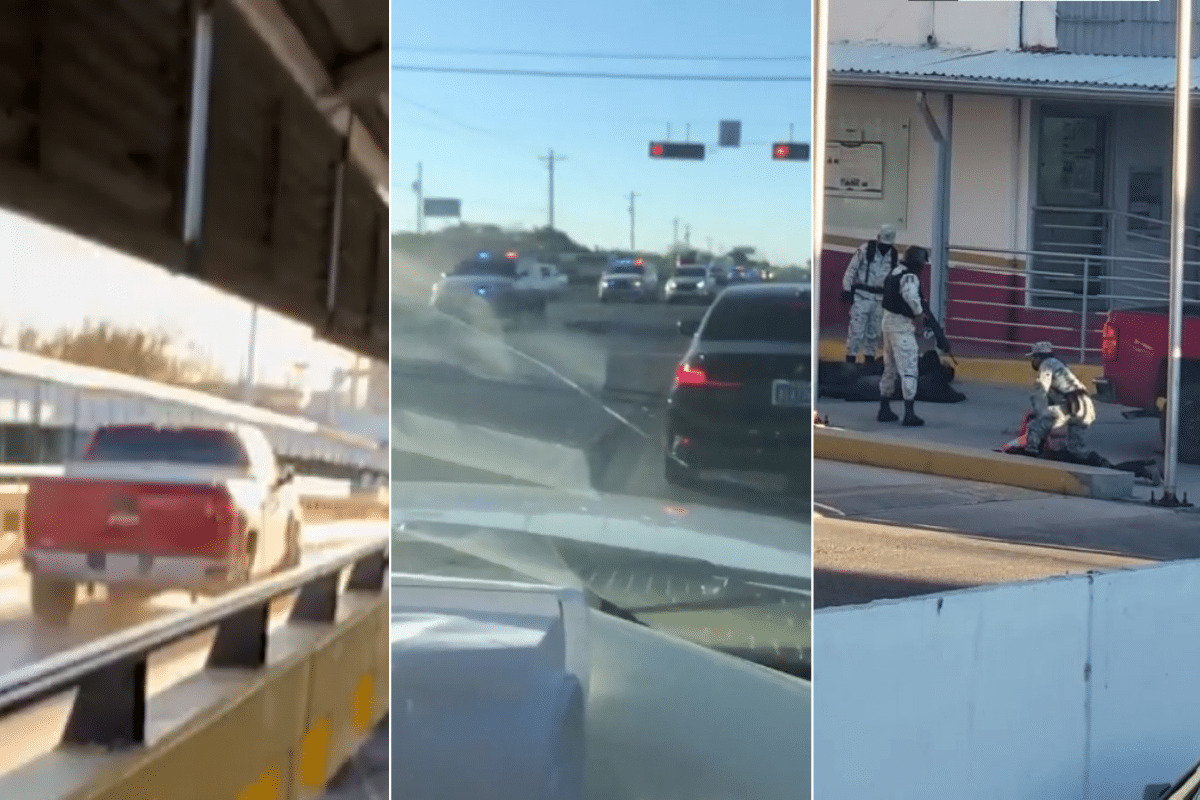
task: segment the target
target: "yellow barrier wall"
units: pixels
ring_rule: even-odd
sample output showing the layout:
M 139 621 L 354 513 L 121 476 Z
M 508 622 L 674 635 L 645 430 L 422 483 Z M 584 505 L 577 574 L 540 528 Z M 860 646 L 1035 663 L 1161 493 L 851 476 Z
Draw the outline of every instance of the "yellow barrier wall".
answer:
M 328 780 L 363 744 L 388 711 L 389 658 L 387 592 L 374 595 L 355 593 L 344 595 L 337 625 L 285 623 L 271 632 L 268 667 L 258 671 L 206 669 L 149 698 L 146 747 L 122 753 L 109 753 L 62 747 L 0 777 L 0 798 L 31 800 L 285 800 L 320 797 Z

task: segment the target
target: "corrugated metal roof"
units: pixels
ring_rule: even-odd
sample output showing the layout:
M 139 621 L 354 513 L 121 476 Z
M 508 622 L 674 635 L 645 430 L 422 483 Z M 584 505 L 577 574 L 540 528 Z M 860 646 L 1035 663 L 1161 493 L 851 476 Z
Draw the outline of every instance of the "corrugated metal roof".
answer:
M 1136 56 L 1111 56 L 1005 51 L 988 51 L 904 46 L 878 43 L 839 43 L 830 45 L 831 75 L 868 75 L 966 81 L 988 81 L 1023 86 L 1060 86 L 1134 90 L 1156 94 L 1174 89 L 1175 58 Z M 1200 85 L 1200 77 L 1193 69 L 1193 91 Z

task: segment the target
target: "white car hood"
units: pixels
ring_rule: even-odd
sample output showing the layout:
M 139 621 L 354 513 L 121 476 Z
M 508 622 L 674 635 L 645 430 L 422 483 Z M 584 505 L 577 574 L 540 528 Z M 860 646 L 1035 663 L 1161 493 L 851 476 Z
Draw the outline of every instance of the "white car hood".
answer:
M 696 505 L 676 506 L 641 498 L 593 493 L 491 485 L 396 482 L 392 489 L 392 524 L 427 522 L 512 530 L 669 556 L 704 560 L 720 567 L 773 574 L 812 581 L 812 525 L 768 516 Z M 732 532 L 753 531 L 754 541 L 731 537 Z

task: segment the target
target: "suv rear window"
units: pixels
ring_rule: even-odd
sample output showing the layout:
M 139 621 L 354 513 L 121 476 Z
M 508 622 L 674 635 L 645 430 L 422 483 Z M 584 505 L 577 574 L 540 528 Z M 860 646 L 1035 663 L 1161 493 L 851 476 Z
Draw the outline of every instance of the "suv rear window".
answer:
M 761 341 L 794 344 L 811 344 L 811 294 L 795 295 L 763 294 L 727 295 L 718 298 L 699 336 L 702 340 L 719 341 Z
M 99 429 L 83 453 L 82 459 L 90 461 L 152 461 L 195 465 L 249 468 L 249 459 L 236 435 L 230 431 L 203 429 L 169 429 L 128 427 Z

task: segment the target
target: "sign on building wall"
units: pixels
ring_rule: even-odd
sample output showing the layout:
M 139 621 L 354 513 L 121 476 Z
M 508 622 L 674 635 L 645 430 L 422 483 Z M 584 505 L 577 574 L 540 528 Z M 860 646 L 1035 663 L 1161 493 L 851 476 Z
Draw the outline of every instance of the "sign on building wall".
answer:
M 884 223 L 894 224 L 900 231 L 908 228 L 910 140 L 909 135 L 910 123 L 908 113 L 900 113 L 890 102 L 878 103 L 878 95 L 850 89 L 836 87 L 830 94 L 829 137 L 826 149 L 826 231 L 832 233 L 840 229 L 871 230 Z M 887 115 L 863 115 L 860 110 L 873 104 Z
M 825 186 L 827 194 L 833 196 L 878 199 L 882 198 L 884 185 L 884 148 L 882 142 L 847 142 L 831 141 L 826 144 Z

